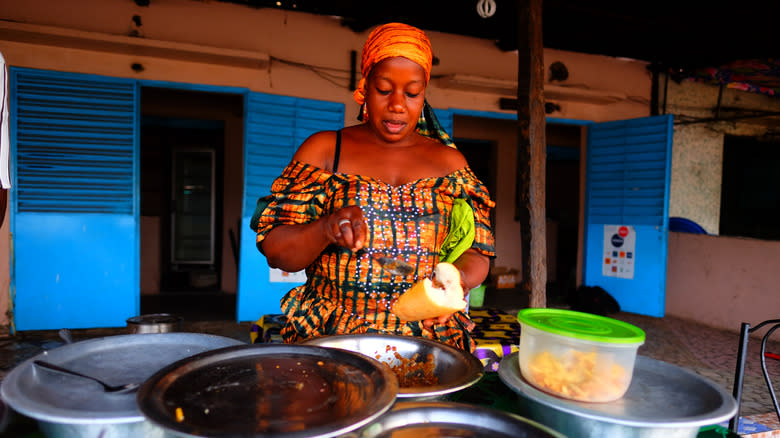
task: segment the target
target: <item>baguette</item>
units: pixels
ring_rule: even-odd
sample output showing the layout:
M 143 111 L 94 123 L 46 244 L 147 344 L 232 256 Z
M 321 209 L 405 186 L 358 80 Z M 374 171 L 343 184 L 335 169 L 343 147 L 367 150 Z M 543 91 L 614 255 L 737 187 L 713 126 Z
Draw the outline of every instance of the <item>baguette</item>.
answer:
M 417 282 L 399 297 L 391 307 L 391 311 L 402 320 L 411 321 L 423 320 L 451 314 L 465 309 L 467 305 L 461 284 L 460 271 L 451 263 L 443 262 L 437 264 L 434 269 L 434 279 L 425 278 Z

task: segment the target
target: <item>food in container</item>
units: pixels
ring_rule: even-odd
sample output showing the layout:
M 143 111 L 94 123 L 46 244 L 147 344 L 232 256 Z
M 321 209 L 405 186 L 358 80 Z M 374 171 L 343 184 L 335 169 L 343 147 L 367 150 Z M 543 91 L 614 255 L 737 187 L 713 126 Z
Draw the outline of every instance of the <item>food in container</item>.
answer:
M 521 310 L 518 314 L 521 331 L 518 358 L 521 374 L 532 385 L 551 394 L 573 400 L 589 402 L 606 402 L 616 400 L 623 396 L 631 383 L 637 350 L 645 341 L 645 332 L 634 325 L 608 317 L 562 309 L 530 308 Z

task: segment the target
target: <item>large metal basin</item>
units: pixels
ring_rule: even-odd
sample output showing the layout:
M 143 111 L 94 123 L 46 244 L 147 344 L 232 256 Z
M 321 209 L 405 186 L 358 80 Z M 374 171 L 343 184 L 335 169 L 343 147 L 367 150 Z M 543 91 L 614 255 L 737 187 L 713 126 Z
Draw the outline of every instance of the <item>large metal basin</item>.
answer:
M 735 400 L 725 389 L 695 373 L 680 367 L 638 355 L 631 385 L 624 396 L 616 401 L 604 403 L 591 403 L 571 401 L 548 394 L 534 387 L 523 378 L 520 372 L 517 352 L 503 358 L 499 368 L 499 378 L 519 394 L 521 401 L 518 408 L 521 415 L 545 425 L 568 436 L 582 438 L 622 437 L 653 438 L 696 438 L 701 427 L 720 423 L 734 416 L 737 408 Z
M 43 360 L 102 380 L 110 384 L 120 384 L 144 381 L 160 369 L 178 360 L 212 349 L 245 344 L 235 339 L 213 335 L 190 333 L 159 333 L 155 334 L 133 334 L 103 337 L 68 344 L 39 354 L 14 367 L 2 381 L 0 395 L 5 403 L 18 413 L 37 420 L 40 429 L 49 438 L 117 438 L 134 437 L 155 438 L 164 436 L 163 430 L 146 421 L 137 405 L 135 392 L 123 393 L 106 393 L 99 384 L 91 380 L 47 370 L 34 365 L 33 360 Z

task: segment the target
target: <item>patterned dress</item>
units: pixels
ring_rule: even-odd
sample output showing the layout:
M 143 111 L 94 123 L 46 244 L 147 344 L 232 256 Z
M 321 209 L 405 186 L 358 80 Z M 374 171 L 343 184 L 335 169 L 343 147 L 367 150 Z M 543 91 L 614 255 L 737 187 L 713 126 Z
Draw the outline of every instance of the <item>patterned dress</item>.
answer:
M 466 314 L 459 312 L 445 324 L 435 324 L 433 330 L 424 329 L 420 321 L 403 321 L 389 311 L 394 300 L 418 280 L 432 275 L 433 268 L 439 260 L 439 251 L 448 231 L 452 206 L 456 198 L 464 198 L 473 209 L 476 229 L 472 248 L 489 257 L 495 256 L 493 235 L 490 226 L 490 212 L 495 205 L 484 186 L 468 167 L 457 170 L 446 176 L 426 178 L 395 186 L 364 176 L 331 172 L 309 164 L 293 161 L 273 183 L 270 195 L 260 199 L 255 215 L 258 248 L 268 232 L 276 226 L 284 224 L 304 224 L 344 207 L 352 205 L 360 206 L 368 227 L 368 237 L 364 251 L 354 252 L 335 245 L 328 246 L 306 270 L 307 282 L 291 290 L 282 298 L 281 307 L 288 320 L 281 332 L 284 342 L 293 343 L 314 337 L 337 334 L 382 333 L 431 338 L 471 352 L 475 343 L 469 334 L 474 325 Z M 415 273 L 407 277 L 396 276 L 382 268 L 370 255 L 374 252 L 399 258 L 415 266 Z

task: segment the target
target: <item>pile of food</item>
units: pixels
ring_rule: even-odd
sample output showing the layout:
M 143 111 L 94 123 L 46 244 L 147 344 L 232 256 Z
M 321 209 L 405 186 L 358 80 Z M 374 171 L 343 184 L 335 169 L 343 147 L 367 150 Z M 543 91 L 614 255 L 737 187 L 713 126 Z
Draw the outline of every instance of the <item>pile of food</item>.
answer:
M 556 356 L 548 351 L 543 351 L 532 356 L 528 365 L 529 373 L 527 377 L 530 382 L 541 389 L 570 399 L 593 402 L 613 400 L 622 396 L 627 387 L 631 377 L 623 367 L 614 362 L 607 366 L 601 366 L 606 359 L 598 357 L 597 351 L 586 352 L 571 350 L 565 354 Z
M 396 346 L 387 345 L 385 349 L 385 353 L 392 352 L 392 356 L 395 360 L 389 357 L 385 361 L 382 354 L 375 353 L 375 358 L 386 363 L 397 377 L 400 387 L 405 388 L 426 386 L 430 386 L 438 384 L 438 377 L 434 374 L 435 366 L 433 354 L 429 354 L 422 360 L 418 360 L 420 354 L 416 353 L 408 359 L 399 353 Z
M 418 361 L 418 353 L 409 358 L 405 358 L 395 351 L 394 356 L 398 360 L 398 364 L 391 366 L 391 369 L 398 379 L 400 387 L 405 388 L 430 386 L 438 384 L 438 379 L 434 372 L 435 367 L 433 354 L 428 354 L 424 360 Z

